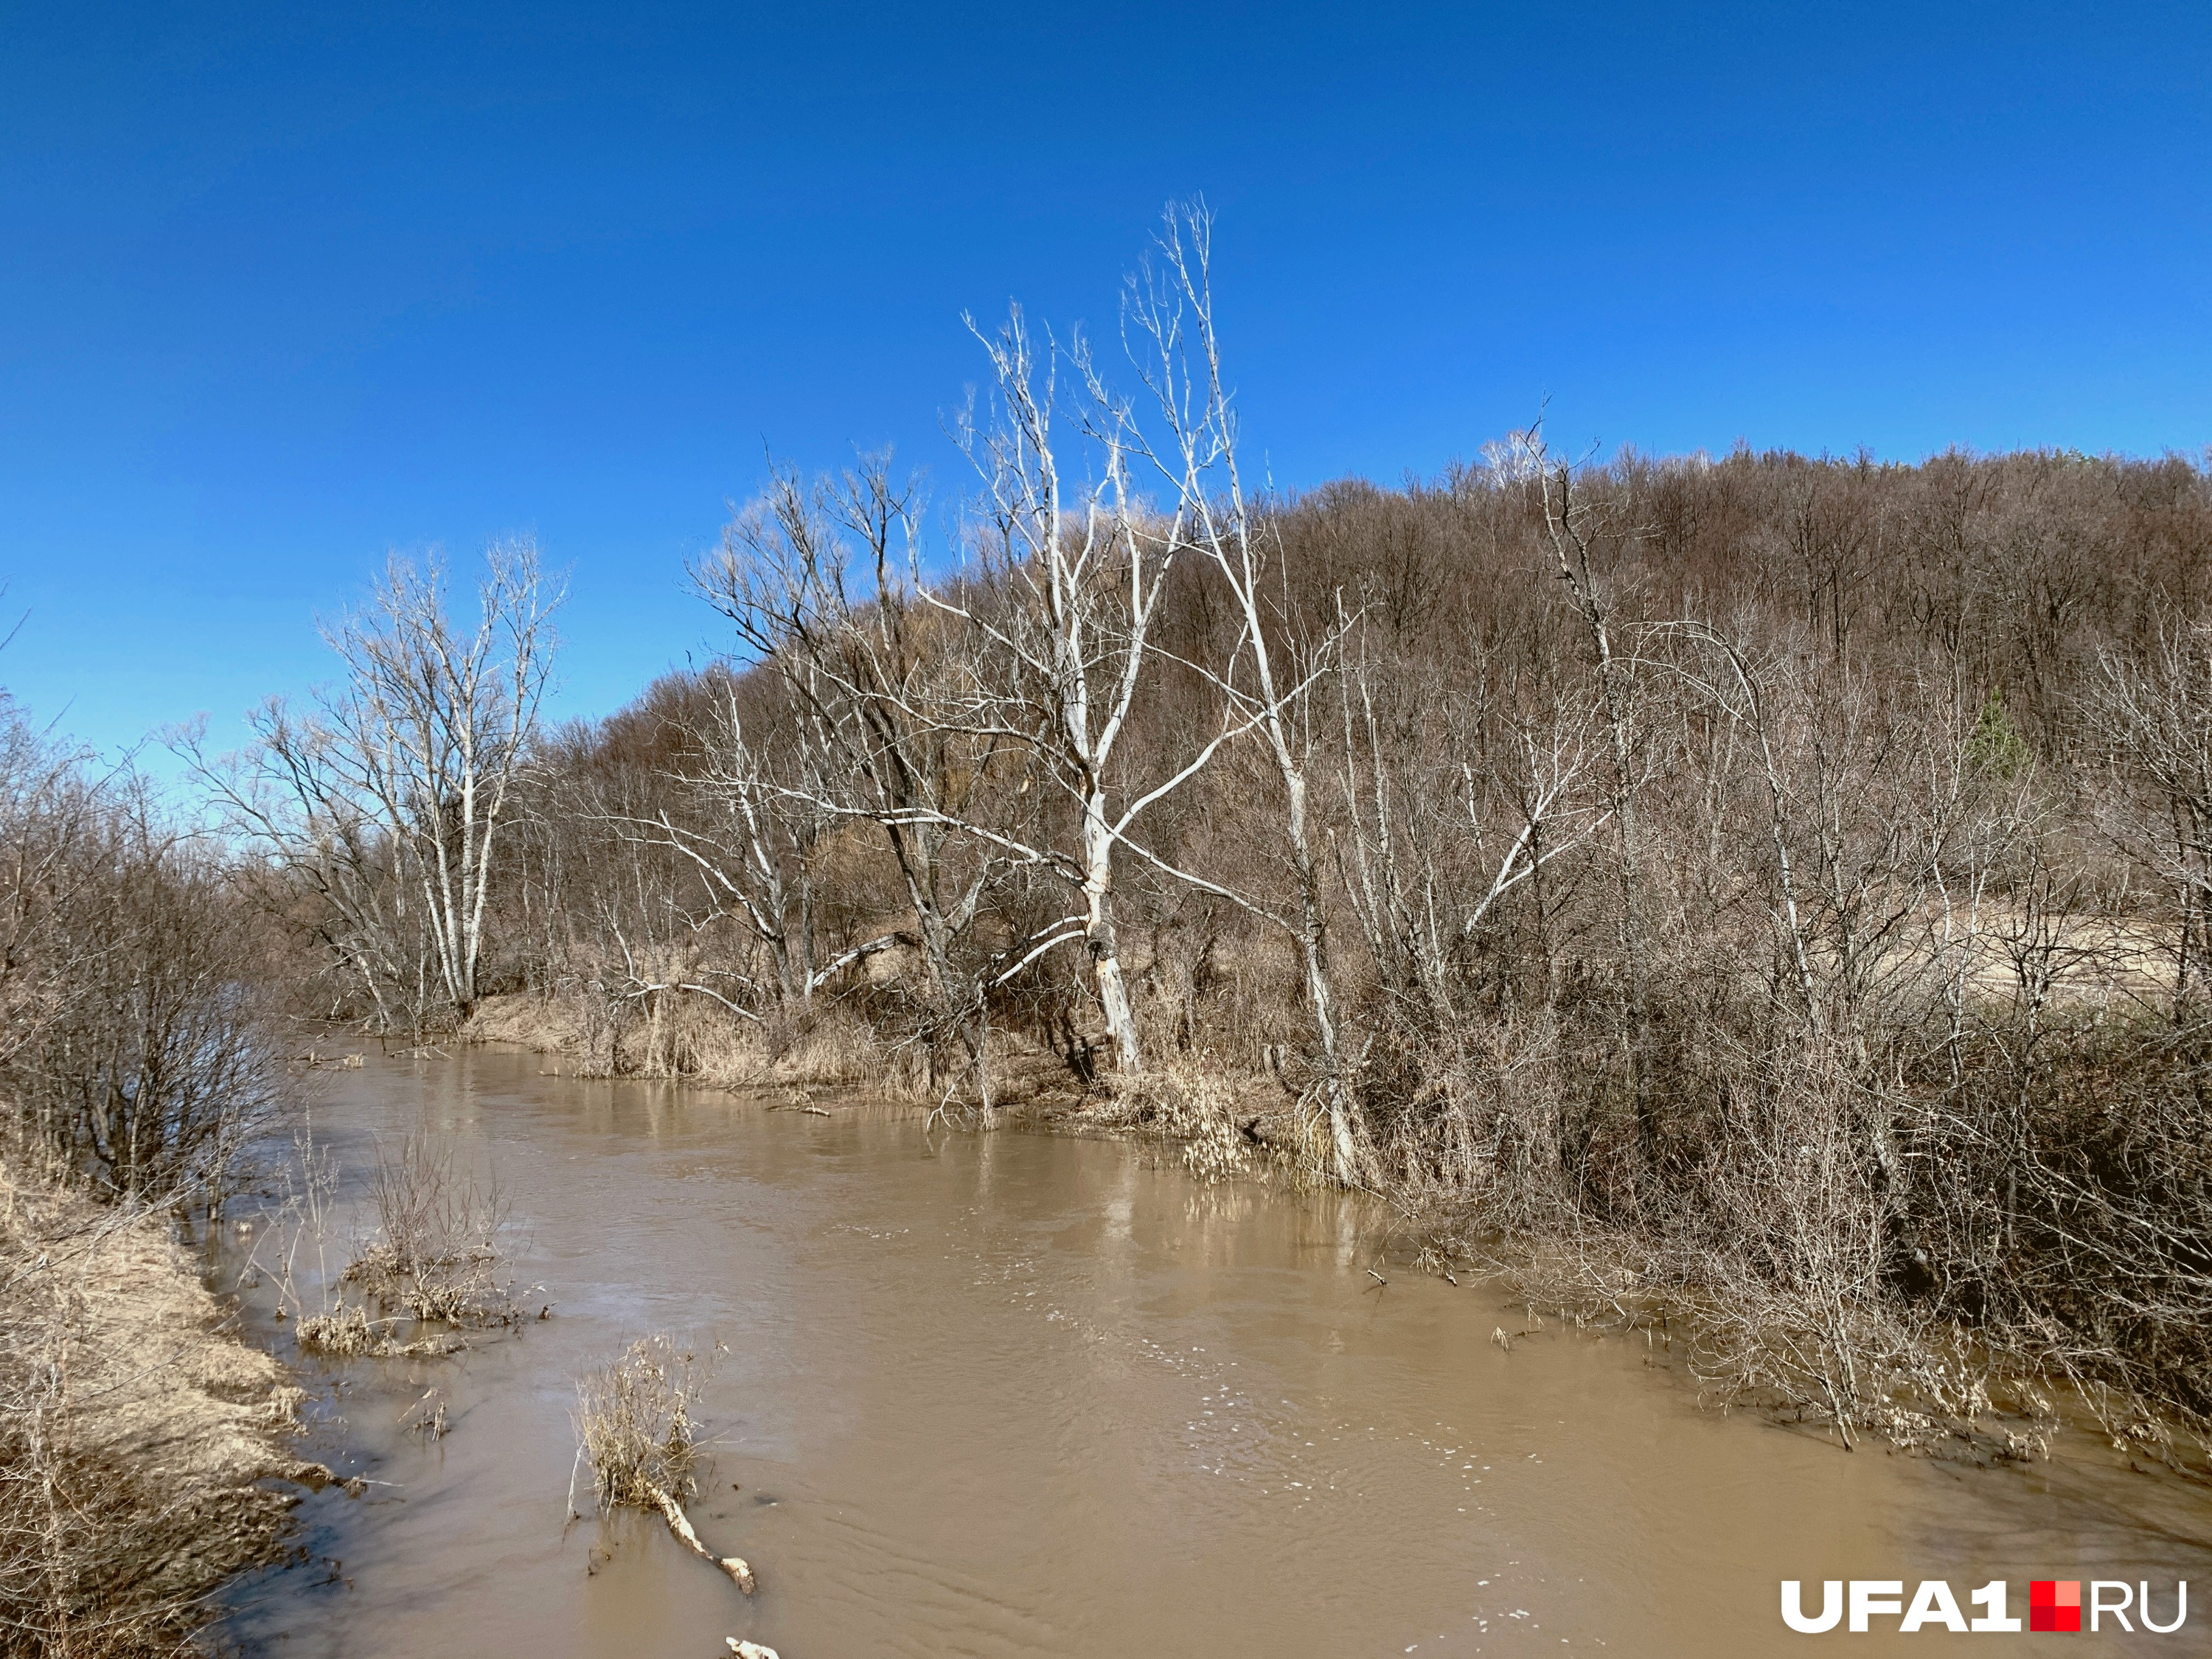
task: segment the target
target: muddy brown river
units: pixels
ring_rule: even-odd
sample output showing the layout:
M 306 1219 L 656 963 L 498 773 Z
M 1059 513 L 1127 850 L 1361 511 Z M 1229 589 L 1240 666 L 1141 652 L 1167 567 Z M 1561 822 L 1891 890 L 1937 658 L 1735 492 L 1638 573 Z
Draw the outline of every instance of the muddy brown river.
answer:
M 1529 1322 L 1482 1288 L 1455 1287 L 1385 1259 L 1376 1216 L 1362 1202 L 1195 1182 L 1156 1148 L 1020 1132 L 931 1134 L 913 1114 L 847 1103 L 826 1118 L 701 1091 L 556 1078 L 535 1055 L 470 1052 L 327 1075 L 315 1116 L 355 1206 L 378 1138 L 422 1128 L 448 1134 L 514 1197 L 520 1277 L 552 1316 L 449 1359 L 303 1365 L 322 1413 L 307 1450 L 374 1482 L 358 1500 L 331 1490 L 302 1505 L 304 1559 L 240 1585 L 225 1634 L 249 1654 L 313 1659 L 421 1655 L 574 1659 L 724 1654 L 732 1636 L 803 1659 L 876 1656 L 1493 1655 L 1760 1656 L 1840 1642 L 1849 1652 L 1993 1647 L 1972 1636 L 1794 1636 L 1778 1614 L 1780 1579 L 1948 1577 L 1958 1592 L 2004 1577 L 2022 1616 L 2029 1577 L 2154 1579 L 2162 1605 L 2178 1577 L 2212 1600 L 2212 1498 L 2174 1482 L 2130 1474 L 2087 1443 L 2032 1469 L 1979 1471 L 1864 1450 L 1706 1408 L 1644 1340 L 1553 1329 L 1500 1348 L 1491 1333 Z M 750 1560 L 762 1585 L 753 1601 L 641 1516 L 565 1525 L 575 1377 L 655 1330 L 726 1347 L 705 1399 L 714 1462 L 691 1515 L 709 1547 Z M 2212 1613 L 2197 1608 L 2176 1637 L 2010 1636 L 1995 1652 L 2212 1651 Z M 449 1394 L 451 1434 L 429 1445 L 401 1433 L 398 1415 L 433 1384 Z M 242 1292 L 249 1322 L 283 1350 L 266 1282 Z

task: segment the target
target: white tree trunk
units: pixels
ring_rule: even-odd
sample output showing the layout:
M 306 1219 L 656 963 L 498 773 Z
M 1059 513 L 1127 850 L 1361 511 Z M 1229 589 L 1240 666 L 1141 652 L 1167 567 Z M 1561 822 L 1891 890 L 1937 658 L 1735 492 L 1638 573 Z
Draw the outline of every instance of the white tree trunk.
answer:
M 1113 830 L 1105 815 L 1103 800 L 1095 797 L 1085 804 L 1084 824 L 1085 879 L 1083 887 L 1086 912 L 1085 945 L 1091 957 L 1095 983 L 1109 1033 L 1115 1046 L 1117 1066 L 1124 1074 L 1135 1075 L 1143 1069 L 1140 1041 L 1118 949 L 1113 911 Z

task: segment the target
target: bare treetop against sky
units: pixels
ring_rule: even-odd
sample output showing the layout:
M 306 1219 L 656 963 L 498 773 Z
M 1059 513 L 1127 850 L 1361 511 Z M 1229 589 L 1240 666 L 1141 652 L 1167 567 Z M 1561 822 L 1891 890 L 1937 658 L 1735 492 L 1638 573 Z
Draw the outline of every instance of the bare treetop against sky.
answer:
M 0 17 L 0 571 L 29 622 L 0 661 L 0 683 L 82 737 L 113 745 L 204 709 L 220 748 L 262 690 L 328 674 L 312 619 L 353 599 L 387 550 L 444 543 L 460 561 L 501 532 L 532 532 L 574 576 L 562 709 L 600 711 L 714 635 L 712 616 L 679 593 L 681 564 L 764 476 L 763 446 L 810 465 L 890 441 L 932 470 L 940 504 L 969 484 L 943 419 L 988 368 L 958 316 L 994 319 L 1016 295 L 1039 318 L 1111 333 L 1117 283 L 1167 198 L 1202 192 L 1218 211 L 1220 317 L 1251 452 L 1281 484 L 1435 467 L 1549 406 L 1556 445 L 1723 449 L 1735 441 L 1913 458 L 1950 444 L 2195 451 L 2212 438 L 2210 13 L 2200 5 L 1978 6 L 906 7 L 374 8 L 336 21 L 278 7 L 8 8 Z

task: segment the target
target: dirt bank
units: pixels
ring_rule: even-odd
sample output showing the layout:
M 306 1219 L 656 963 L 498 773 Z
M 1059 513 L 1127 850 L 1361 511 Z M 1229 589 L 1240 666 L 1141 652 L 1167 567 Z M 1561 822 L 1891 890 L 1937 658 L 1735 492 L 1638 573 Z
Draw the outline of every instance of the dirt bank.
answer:
M 164 1213 L 106 1206 L 32 1182 L 0 1164 L 0 1652 L 85 1658 L 173 1653 L 211 1616 L 210 1595 L 228 1576 L 280 1553 L 296 1485 L 327 1485 L 331 1473 L 294 1455 L 300 1393 L 275 1359 L 241 1340 Z

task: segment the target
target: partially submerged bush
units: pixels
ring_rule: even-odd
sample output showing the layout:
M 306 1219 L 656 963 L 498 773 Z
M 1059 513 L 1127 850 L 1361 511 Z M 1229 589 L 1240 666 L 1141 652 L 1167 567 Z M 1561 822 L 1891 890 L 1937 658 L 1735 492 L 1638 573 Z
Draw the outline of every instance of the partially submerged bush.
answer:
M 337 1222 L 336 1161 L 315 1144 L 311 1123 L 295 1137 L 295 1158 L 282 1172 L 283 1196 L 256 1241 L 253 1264 L 275 1279 L 280 1317 L 289 1317 L 301 1351 L 334 1359 L 438 1356 L 465 1346 L 458 1334 L 422 1331 L 423 1325 L 476 1328 L 521 1322 L 509 1285 L 498 1276 L 500 1234 L 507 1224 L 507 1205 L 497 1188 L 455 1173 L 452 1149 L 412 1135 L 380 1158 L 368 1185 L 380 1222 L 375 1241 L 356 1250 L 343 1271 L 333 1271 L 331 1258 Z
M 380 1220 L 380 1238 L 356 1255 L 343 1275 L 377 1302 L 402 1308 L 420 1321 L 460 1326 L 512 1325 L 520 1319 L 510 1286 L 499 1277 L 501 1236 L 508 1224 L 511 1206 L 495 1179 L 480 1182 L 473 1173 L 457 1170 L 452 1146 L 410 1134 L 395 1149 L 381 1149 L 368 1186 Z
M 694 1355 L 683 1351 L 665 1334 L 635 1341 L 616 1361 L 581 1379 L 574 1419 L 581 1455 L 593 1473 L 594 1491 L 602 1507 L 635 1507 L 659 1510 L 664 1497 L 681 1503 L 696 1493 L 698 1454 L 693 1409 L 704 1380 Z
M 610 1365 L 581 1379 L 574 1420 L 579 1439 L 578 1462 L 590 1463 L 599 1508 L 629 1507 L 658 1512 L 683 1547 L 726 1573 L 748 1597 L 756 1590 L 755 1575 L 744 1559 L 719 1556 L 702 1542 L 682 1506 L 697 1490 L 698 1443 L 693 1413 L 708 1369 L 664 1334 L 641 1339 Z

